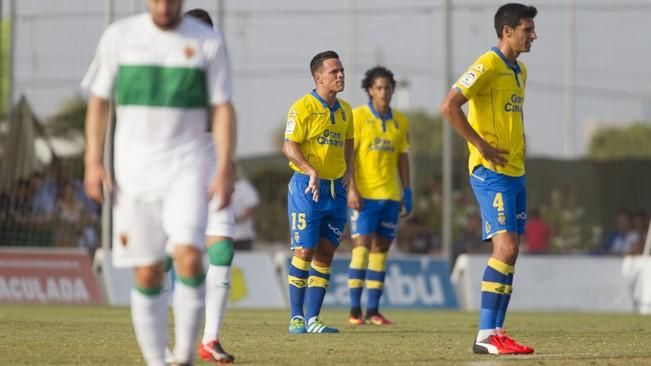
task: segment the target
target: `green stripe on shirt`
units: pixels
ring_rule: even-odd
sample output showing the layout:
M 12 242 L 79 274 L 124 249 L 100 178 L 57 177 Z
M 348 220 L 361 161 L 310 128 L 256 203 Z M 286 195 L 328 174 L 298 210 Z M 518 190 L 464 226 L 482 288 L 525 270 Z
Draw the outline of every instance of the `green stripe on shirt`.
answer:
M 120 65 L 115 89 L 117 105 L 121 106 L 130 105 L 167 107 L 186 108 L 200 108 L 208 106 L 207 86 L 205 71 L 201 69 L 182 67 L 167 67 L 147 65 Z

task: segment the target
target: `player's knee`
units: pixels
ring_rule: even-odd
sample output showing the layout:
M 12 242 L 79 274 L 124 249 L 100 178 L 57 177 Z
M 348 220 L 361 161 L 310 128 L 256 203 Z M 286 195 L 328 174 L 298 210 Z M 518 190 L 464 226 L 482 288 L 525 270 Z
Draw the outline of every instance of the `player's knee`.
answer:
M 176 271 L 179 276 L 190 277 L 194 277 L 203 273 L 202 252 L 194 247 L 184 246 L 186 247 L 176 249 L 174 257 L 175 267 Z
M 502 240 L 498 241 L 493 241 L 493 256 L 502 261 L 509 264 L 514 263 L 518 255 L 519 251 L 519 247 L 516 240 Z
M 314 260 L 324 264 L 329 265 L 332 261 L 334 254 L 335 250 L 334 246 L 330 244 L 326 245 L 320 245 L 316 249 L 314 253 Z
M 295 249 L 294 252 L 294 256 L 306 261 L 311 261 L 314 255 L 314 250 L 312 249 Z
M 392 240 L 384 237 L 381 237 L 373 243 L 373 245 L 371 249 L 371 252 L 388 252 L 389 248 L 391 244 Z
M 138 267 L 134 269 L 134 278 L 136 286 L 139 288 L 147 289 L 158 288 L 162 286 L 163 272 L 163 267 L 159 265 L 150 266 Z
M 208 248 L 209 263 L 212 265 L 223 266 L 230 266 L 232 262 L 234 255 L 234 248 L 232 240 L 228 239 L 224 239 L 214 243 L 210 246 Z

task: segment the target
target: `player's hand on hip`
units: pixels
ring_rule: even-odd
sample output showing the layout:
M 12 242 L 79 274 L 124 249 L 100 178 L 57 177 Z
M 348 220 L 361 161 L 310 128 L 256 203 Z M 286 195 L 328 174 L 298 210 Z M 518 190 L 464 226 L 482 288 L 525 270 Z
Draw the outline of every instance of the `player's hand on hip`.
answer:
M 101 162 L 85 163 L 84 188 L 87 196 L 98 203 L 103 203 L 103 188 L 106 187 L 111 193 L 113 189 L 113 184 L 104 167 Z
M 483 142 L 483 143 L 477 146 L 478 149 L 483 158 L 489 162 L 494 170 L 496 169 L 496 166 L 505 166 L 507 162 L 505 155 L 509 153 L 507 150 L 500 149 L 491 145 L 487 142 Z
M 309 175 L 309 180 L 307 188 L 305 189 L 305 193 L 312 193 L 312 198 L 314 202 L 318 202 L 319 198 L 319 187 L 320 179 L 317 173 L 313 172 L 307 175 Z
M 363 203 L 361 196 L 358 191 L 354 186 L 350 186 L 348 190 L 347 199 L 348 206 L 352 209 L 358 210 L 358 211 L 362 209 Z
M 232 164 L 226 164 L 226 166 L 218 170 L 213 178 L 208 192 L 210 197 L 217 200 L 217 211 L 230 205 L 231 200 L 231 196 L 234 191 L 234 172 L 232 168 Z

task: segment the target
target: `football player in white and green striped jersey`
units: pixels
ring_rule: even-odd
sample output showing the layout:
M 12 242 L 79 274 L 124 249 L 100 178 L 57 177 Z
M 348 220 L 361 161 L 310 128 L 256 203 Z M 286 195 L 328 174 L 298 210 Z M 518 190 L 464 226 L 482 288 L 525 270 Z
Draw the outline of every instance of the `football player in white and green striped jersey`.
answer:
M 94 59 L 82 84 L 91 92 L 86 121 L 85 186 L 89 197 L 102 202 L 102 186 L 110 188 L 114 194 L 113 261 L 116 266 L 134 268 L 135 286 L 131 295 L 132 320 L 139 345 L 147 365 L 164 365 L 167 339 L 167 296 L 162 286 L 163 264 L 166 242 L 172 243 L 177 275 L 173 303 L 175 319 L 175 356 L 179 364 L 192 363 L 194 345 L 204 305 L 205 277 L 202 266 L 207 206 L 206 186 L 209 158 L 204 135 L 207 120 L 212 119 L 215 153 L 218 158 L 217 168 L 208 192 L 224 207 L 229 204 L 233 177 L 232 165 L 235 125 L 230 72 L 223 36 L 192 17 L 182 17 L 182 0 L 147 0 L 148 12 L 118 21 L 108 27 L 102 36 Z M 102 163 L 103 143 L 109 111 L 109 100 L 115 104 L 117 121 L 115 135 L 115 181 L 111 178 Z

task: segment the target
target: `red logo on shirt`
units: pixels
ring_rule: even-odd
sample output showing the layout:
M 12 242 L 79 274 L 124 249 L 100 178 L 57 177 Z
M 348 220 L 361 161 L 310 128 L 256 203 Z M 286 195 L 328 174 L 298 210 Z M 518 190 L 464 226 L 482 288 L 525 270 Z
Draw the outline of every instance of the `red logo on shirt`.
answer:
M 186 57 L 186 58 L 191 59 L 195 54 L 196 53 L 196 49 L 190 46 L 186 46 L 184 49 L 184 53 Z

